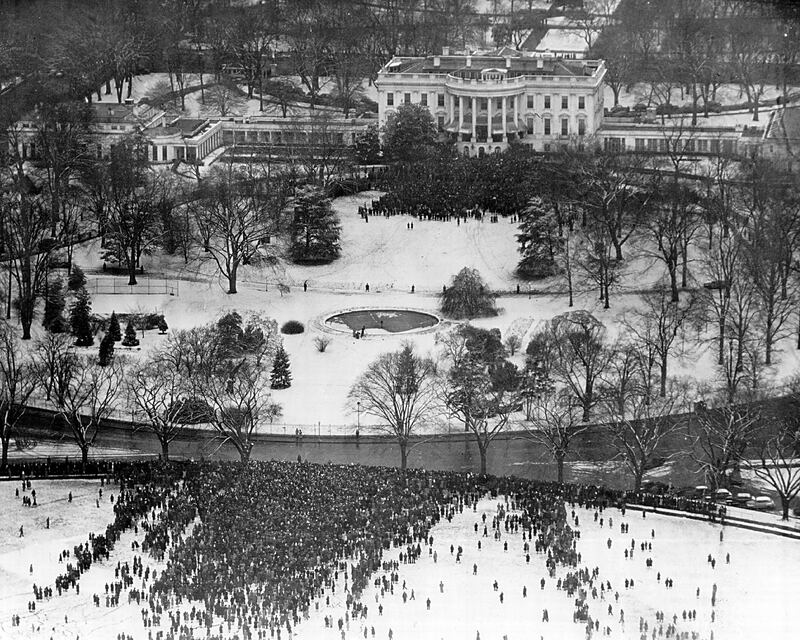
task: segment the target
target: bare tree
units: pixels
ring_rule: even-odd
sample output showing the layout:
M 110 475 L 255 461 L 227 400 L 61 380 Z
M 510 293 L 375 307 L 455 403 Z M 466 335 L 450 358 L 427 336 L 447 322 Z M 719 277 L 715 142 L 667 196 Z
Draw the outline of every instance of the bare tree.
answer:
M 181 371 L 175 368 L 173 359 L 162 358 L 160 353 L 156 353 L 146 361 L 134 366 L 127 374 L 125 384 L 129 399 L 138 410 L 144 413 L 146 419 L 145 427 L 157 437 L 162 449 L 162 460 L 168 461 L 170 443 L 180 434 L 184 426 L 181 418 L 186 399 L 187 385 Z
M 574 400 L 576 399 L 564 390 L 558 392 L 537 394 L 533 399 L 531 409 L 527 421 L 523 423 L 528 437 L 546 448 L 555 460 L 557 468 L 557 483 L 564 483 L 564 465 L 576 438 L 589 428 L 581 419 L 582 406 Z
M 777 400 L 775 409 L 770 412 L 769 419 L 760 421 L 756 438 L 755 457 L 746 452 L 742 459 L 743 466 L 777 493 L 781 504 L 782 520 L 788 520 L 790 503 L 800 494 L 800 467 L 796 463 L 797 456 L 800 451 L 800 431 L 798 427 L 799 410 L 796 379 L 791 384 L 794 388 L 788 398 Z
M 121 142 L 113 149 L 109 168 L 110 204 L 106 221 L 106 256 L 113 255 L 127 268 L 130 285 L 137 285 L 136 272 L 142 255 L 149 252 L 161 239 L 161 223 L 157 211 L 157 199 L 162 193 L 160 187 L 163 183 L 148 175 L 147 144 L 143 139 L 133 138 Z
M 36 386 L 36 378 L 33 374 L 33 364 L 31 360 L 23 351 L 9 324 L 5 320 L 0 320 L 0 442 L 2 449 L 0 456 L 0 475 L 6 474 L 10 440 L 25 412 L 27 403 Z
M 53 399 L 57 411 L 67 424 L 81 453 L 82 464 L 84 468 L 88 459 L 88 452 L 115 407 L 115 403 L 120 393 L 125 372 L 123 359 L 116 356 L 108 366 L 99 366 L 93 358 L 83 357 L 68 352 L 63 354 L 64 362 L 59 363 L 59 368 L 65 373 L 55 381 L 56 387 Z
M 734 398 L 735 402 L 729 402 L 727 394 L 720 402 L 715 404 L 713 398 L 702 401 L 695 413 L 695 420 L 698 428 L 693 451 L 693 457 L 703 470 L 708 482 L 714 487 L 727 487 L 730 482 L 729 473 L 739 467 L 739 463 L 748 445 L 761 418 L 762 411 L 760 403 L 756 402 L 759 398 L 751 393 L 742 393 Z
M 17 285 L 19 301 L 19 316 L 23 331 L 22 340 L 31 340 L 30 330 L 34 319 L 37 299 L 44 286 L 50 255 L 57 243 L 50 235 L 50 215 L 42 198 L 38 194 L 35 186 L 23 171 L 23 160 L 19 158 L 10 171 L 11 190 L 6 194 L 0 195 L 0 236 L 4 239 L 7 252 L 8 266 Z
M 682 303 L 671 301 L 667 287 L 660 286 L 655 291 L 642 295 L 642 306 L 634 306 L 627 310 L 622 322 L 626 330 L 630 335 L 640 354 L 645 355 L 652 354 L 653 359 L 659 370 L 660 387 L 659 396 L 666 397 L 669 359 L 675 351 L 676 341 L 683 331 L 686 321 L 693 319 L 698 312 L 697 297 L 690 297 Z
M 671 415 L 686 390 L 671 384 L 664 396 L 658 396 L 649 381 L 647 369 L 635 358 L 626 360 L 614 374 L 606 377 L 603 396 L 603 406 L 610 422 L 607 426 L 611 444 L 633 477 L 635 491 L 639 491 L 646 471 L 660 461 L 666 439 L 680 428 L 680 423 Z M 621 354 L 630 354 L 630 350 L 619 350 Z
M 354 384 L 349 393 L 349 399 L 352 406 L 359 405 L 361 413 L 374 417 L 380 421 L 375 428 L 394 437 L 399 445 L 401 457 L 401 469 L 406 470 L 410 440 L 427 421 L 439 414 L 439 378 L 436 366 L 432 359 L 415 355 L 412 344 L 406 344 L 398 351 L 384 354 L 371 363 Z
M 231 162 L 215 171 L 198 185 L 192 205 L 196 224 L 204 240 L 204 249 L 209 253 L 228 282 L 228 294 L 237 294 L 237 279 L 239 268 L 256 256 L 260 242 L 276 232 L 280 221 L 280 215 L 286 203 L 285 187 L 273 179 L 265 179 L 254 174 L 252 170 L 241 172 L 236 170 Z
M 269 381 L 265 370 L 242 361 L 226 374 L 212 376 L 209 381 L 194 380 L 195 388 L 194 395 L 202 395 L 208 402 L 212 409 L 212 423 L 222 441 L 221 446 L 229 442 L 235 447 L 240 456 L 241 463 L 247 466 L 255 440 L 255 436 L 260 423 L 274 414 L 276 409 L 269 392 Z
M 611 351 L 605 341 L 605 326 L 590 313 L 586 311 L 572 311 L 557 316 L 549 321 L 532 336 L 547 354 L 545 359 L 549 362 L 548 376 L 559 386 L 566 388 L 580 403 L 583 409 L 582 421 L 590 420 L 593 408 L 600 400 L 596 387 L 603 372 L 608 365 L 611 357 Z

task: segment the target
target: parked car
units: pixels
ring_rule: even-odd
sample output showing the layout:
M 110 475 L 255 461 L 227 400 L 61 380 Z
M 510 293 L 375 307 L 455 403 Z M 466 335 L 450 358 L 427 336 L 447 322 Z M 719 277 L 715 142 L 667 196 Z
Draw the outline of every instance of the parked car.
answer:
M 758 496 L 752 500 L 747 502 L 747 508 L 766 511 L 772 510 L 775 508 L 775 504 L 771 497 L 765 496 Z
M 719 503 L 730 504 L 732 501 L 733 496 L 729 490 L 724 488 L 719 488 L 714 493 L 714 500 Z
M 695 487 L 694 486 L 693 496 L 691 496 L 695 499 L 700 499 L 709 498 L 711 494 L 711 491 L 709 487 L 705 485 L 700 485 Z
M 749 493 L 745 492 L 739 492 L 734 495 L 732 502 L 733 505 L 741 507 L 745 507 L 749 501 L 753 500 L 753 496 Z

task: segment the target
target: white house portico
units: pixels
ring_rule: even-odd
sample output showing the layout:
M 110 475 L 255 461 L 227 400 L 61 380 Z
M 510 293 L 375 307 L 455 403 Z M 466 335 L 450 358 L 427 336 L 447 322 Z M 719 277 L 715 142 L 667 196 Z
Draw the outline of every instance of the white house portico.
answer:
M 505 48 L 498 51 L 483 53 L 450 55 L 446 49 L 441 56 L 415 57 L 394 57 L 379 73 L 376 83 L 379 93 L 379 120 L 382 125 L 390 114 L 402 103 L 415 103 L 429 108 L 441 131 L 449 133 L 462 153 L 476 155 L 503 150 L 511 140 L 518 140 L 540 151 L 549 151 L 594 134 L 603 118 L 602 85 L 605 68 L 603 61 L 563 60 L 549 54 L 531 54 Z

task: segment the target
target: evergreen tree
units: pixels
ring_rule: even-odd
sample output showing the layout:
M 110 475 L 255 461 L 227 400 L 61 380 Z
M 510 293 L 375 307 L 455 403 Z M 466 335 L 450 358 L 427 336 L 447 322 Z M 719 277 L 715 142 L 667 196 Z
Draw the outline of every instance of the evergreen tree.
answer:
M 77 291 L 86 285 L 87 280 L 83 271 L 79 265 L 73 263 L 73 265 L 68 278 L 68 289 L 71 291 Z
M 111 336 L 112 341 L 116 342 L 122 340 L 121 329 L 118 318 L 116 315 L 115 311 L 112 311 L 107 334 Z
M 75 300 L 70 310 L 70 325 L 72 334 L 76 339 L 75 346 L 91 346 L 93 343 L 93 337 L 90 320 L 91 312 L 91 300 L 88 291 L 82 286 L 77 292 Z
M 163 315 L 159 318 L 158 322 L 157 327 L 159 331 L 161 334 L 165 334 L 168 329 L 168 325 Z
M 425 159 L 435 148 L 438 137 L 438 133 L 435 120 L 427 107 L 417 104 L 401 104 L 396 110 L 388 116 L 384 132 L 384 155 L 393 160 L 412 163 Z
M 380 163 L 381 159 L 381 153 L 380 136 L 379 131 L 376 125 L 370 125 L 361 133 L 356 138 L 354 144 L 354 150 L 357 162 L 363 165 L 371 165 Z
M 276 389 L 285 389 L 291 387 L 291 380 L 290 365 L 288 355 L 281 344 L 276 353 L 271 374 L 271 388 Z
M 217 323 L 217 331 L 219 339 L 219 343 L 222 348 L 222 353 L 227 357 L 235 357 L 241 353 L 241 347 L 240 342 L 243 336 L 242 321 L 241 315 L 235 311 L 231 311 L 220 317 Z
M 138 346 L 140 342 L 136 336 L 136 329 L 133 323 L 133 320 L 129 320 L 125 332 L 124 337 L 122 341 L 122 345 L 130 347 Z
M 109 331 L 103 338 L 100 344 L 99 351 L 99 360 L 98 364 L 101 366 L 106 366 L 110 364 L 114 356 L 114 339 Z
M 67 329 L 66 324 L 63 314 L 66 304 L 63 288 L 63 282 L 60 278 L 56 278 L 48 283 L 45 298 L 44 316 L 42 324 L 45 329 L 53 333 L 62 333 Z
M 340 242 L 341 226 L 337 215 L 331 207 L 330 200 L 317 190 L 308 190 L 297 201 L 290 230 L 292 239 L 291 254 L 293 261 L 300 263 L 325 263 L 333 261 L 340 256 Z
M 519 228 L 520 232 L 517 236 L 519 251 L 522 256 L 517 267 L 518 274 L 524 278 L 542 278 L 557 274 L 559 269 L 556 259 L 563 247 L 563 240 L 560 236 L 557 217 L 554 208 L 547 206 L 540 198 L 536 197 L 531 200 L 529 205 L 522 214 Z

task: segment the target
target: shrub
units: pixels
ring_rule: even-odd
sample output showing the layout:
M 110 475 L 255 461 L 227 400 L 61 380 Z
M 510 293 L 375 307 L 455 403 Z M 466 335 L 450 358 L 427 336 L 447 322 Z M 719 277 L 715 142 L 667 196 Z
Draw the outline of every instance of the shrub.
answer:
M 282 345 L 278 349 L 275 357 L 271 374 L 271 389 L 285 389 L 290 387 L 292 378 L 290 370 L 290 364 L 288 356 Z
M 121 329 L 118 317 L 113 310 L 109 321 L 107 335 L 110 335 L 113 341 L 121 341 L 122 338 Z
M 294 335 L 303 333 L 305 329 L 303 324 L 301 322 L 294 320 L 290 320 L 283 324 L 281 328 L 281 333 L 289 335 Z
M 324 353 L 331 342 L 331 338 L 327 336 L 319 336 L 314 339 L 314 343 L 316 347 L 319 352 Z
M 460 319 L 484 316 L 494 316 L 498 314 L 495 305 L 495 295 L 488 290 L 477 270 L 465 267 L 455 276 L 451 285 L 441 295 L 441 308 L 444 315 L 456 319 Z
M 165 319 L 162 314 L 159 320 L 158 325 L 158 329 L 161 334 L 165 334 L 168 329 L 168 326 Z

